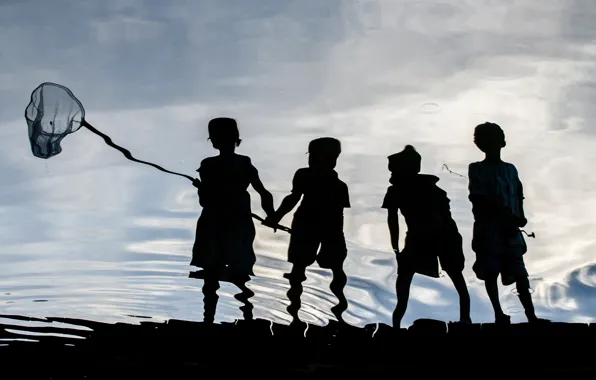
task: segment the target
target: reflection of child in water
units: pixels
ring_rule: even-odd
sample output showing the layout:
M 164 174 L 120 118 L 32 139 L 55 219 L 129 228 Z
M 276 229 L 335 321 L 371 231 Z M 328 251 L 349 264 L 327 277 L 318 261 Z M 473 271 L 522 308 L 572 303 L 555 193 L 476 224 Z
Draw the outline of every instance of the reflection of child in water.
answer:
M 392 245 L 398 261 L 398 277 L 396 283 L 396 289 L 398 301 L 393 317 L 393 327 L 399 327 L 407 307 L 411 282 L 415 273 L 423 274 L 432 277 L 439 277 L 438 258 L 442 267 L 453 281 L 460 298 L 460 322 L 470 323 L 470 300 L 466 284 L 462 272 L 464 268 L 464 256 L 462 246 L 462 238 L 451 215 L 448 196 L 436 184 L 439 180 L 436 176 L 420 174 L 421 157 L 412 146 L 408 145 L 402 152 L 389 156 L 389 169 L 391 173 L 390 186 L 387 191 L 382 207 L 388 210 L 388 225 L 390 232 Z M 399 251 L 399 233 L 398 210 L 402 213 L 407 225 L 407 231 L 404 250 Z
M 527 224 L 523 208 L 523 190 L 515 165 L 501 161 L 500 151 L 506 145 L 504 131 L 496 124 L 488 122 L 475 127 L 474 140 L 476 145 L 485 155 L 485 160 L 469 164 L 469 198 L 473 205 L 474 222 L 472 248 L 476 254 L 476 261 L 472 267 L 479 279 L 484 280 L 486 289 L 494 310 L 496 323 L 510 324 L 510 317 L 503 312 L 499 300 L 497 278 L 500 273 L 503 285 L 510 285 L 516 283 L 518 294 L 529 322 L 544 321 L 537 318 L 529 291 L 530 285 L 523 257 L 528 248 L 519 229 Z
M 247 189 L 250 184 L 260 194 L 263 209 L 268 216 L 274 212 L 273 198 L 270 192 L 266 190 L 259 177 L 257 169 L 253 166 L 249 157 L 236 154 L 234 149 L 240 145 L 239 131 L 235 120 L 230 118 L 215 118 L 208 123 L 209 137 L 215 149 L 219 150 L 219 155 L 204 159 L 199 169 L 200 181 L 195 182 L 203 209 L 197 224 L 191 264 L 203 268 L 208 273 L 217 276 L 225 269 L 236 278 L 248 279 L 250 275 L 254 275 L 253 269 L 256 259 L 253 247 L 255 228 L 252 220 L 250 196 Z
M 338 178 L 338 174 L 334 169 L 341 151 L 341 144 L 336 138 L 325 137 L 311 141 L 308 149 L 309 155 L 308 168 L 298 169 L 294 175 L 292 192 L 282 202 L 279 208 L 265 223 L 270 226 L 274 226 L 302 200 L 301 204 L 295 213 L 292 224 L 292 232 L 288 252 L 288 261 L 294 264 L 290 276 L 291 284 L 300 283 L 305 279 L 305 269 L 316 261 L 321 268 L 331 269 L 333 273 L 332 289 L 341 302 L 348 303 L 343 298 L 343 289 L 347 280 L 342 268 L 347 254 L 346 244 L 343 231 L 344 209 L 350 207 L 348 188 L 346 184 Z

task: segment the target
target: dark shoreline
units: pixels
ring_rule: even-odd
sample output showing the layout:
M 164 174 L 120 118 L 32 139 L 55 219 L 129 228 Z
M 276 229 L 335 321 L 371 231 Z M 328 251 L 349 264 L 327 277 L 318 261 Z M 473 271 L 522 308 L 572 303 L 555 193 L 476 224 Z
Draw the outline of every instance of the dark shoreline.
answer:
M 139 325 L 119 323 L 113 324 L 66 318 L 37 319 L 20 316 L 0 316 L 17 321 L 60 322 L 87 328 L 94 331 L 53 327 L 32 327 L 9 323 L 0 325 L 0 367 L 7 374 L 13 373 L 21 378 L 83 379 L 142 378 L 189 378 L 234 376 L 268 378 L 327 378 L 331 375 L 393 377 L 403 375 L 425 377 L 471 375 L 483 377 L 490 375 L 513 377 L 517 374 L 558 374 L 575 375 L 596 374 L 596 361 L 592 352 L 592 343 L 596 336 L 596 325 L 557 323 L 537 326 L 518 324 L 503 327 L 492 324 L 457 325 L 431 320 L 418 320 L 408 329 L 395 330 L 386 325 L 368 325 L 364 328 L 339 326 L 335 321 L 324 327 L 311 325 L 288 326 L 260 320 L 218 324 L 173 320 L 163 323 L 141 321 Z M 34 336 L 29 334 L 65 334 L 79 337 Z M 40 342 L 7 341 L 7 339 L 36 339 Z

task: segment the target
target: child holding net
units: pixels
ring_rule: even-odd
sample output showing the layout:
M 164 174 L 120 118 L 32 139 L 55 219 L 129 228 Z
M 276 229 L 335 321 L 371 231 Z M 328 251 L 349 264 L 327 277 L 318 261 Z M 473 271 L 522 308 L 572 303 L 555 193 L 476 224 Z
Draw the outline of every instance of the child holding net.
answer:
M 259 177 L 257 169 L 253 166 L 249 157 L 237 154 L 235 150 L 241 142 L 236 121 L 230 118 L 217 118 L 211 120 L 208 125 L 209 137 L 215 149 L 219 150 L 219 155 L 206 158 L 202 161 L 198 172 L 201 178 L 193 183 L 198 189 L 199 200 L 203 209 L 196 226 L 196 234 L 191 265 L 203 268 L 205 273 L 204 293 L 209 286 L 217 286 L 217 281 L 224 277 L 229 278 L 245 293 L 252 293 L 246 286 L 246 282 L 254 275 L 253 268 L 256 258 L 253 246 L 255 235 L 255 227 L 252 219 L 250 195 L 247 190 L 251 185 L 261 197 L 262 208 L 268 216 L 274 213 L 273 196 L 265 188 Z

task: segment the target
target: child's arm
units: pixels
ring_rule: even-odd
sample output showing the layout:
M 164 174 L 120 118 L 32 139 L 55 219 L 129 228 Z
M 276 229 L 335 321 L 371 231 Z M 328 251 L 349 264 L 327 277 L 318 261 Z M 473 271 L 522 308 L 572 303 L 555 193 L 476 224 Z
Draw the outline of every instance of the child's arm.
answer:
M 303 192 L 303 185 L 304 179 L 301 170 L 298 170 L 294 176 L 293 183 L 293 187 L 291 193 L 284 198 L 281 204 L 277 210 L 271 216 L 267 218 L 266 223 L 273 225 L 277 225 L 283 217 L 294 209 L 300 200 L 302 196 Z
M 294 208 L 301 199 L 301 194 L 292 193 L 284 198 L 279 208 L 267 222 L 270 222 L 274 224 L 278 224 L 281 219 L 287 214 L 294 209 Z
M 194 179 L 192 183 L 195 188 L 196 186 L 198 193 L 199 197 L 200 196 L 201 188 L 202 183 L 201 183 L 200 179 L 196 178 L 197 179 Z
M 195 179 L 193 182 L 193 187 L 194 185 L 197 189 L 197 193 L 199 200 L 199 204 L 202 206 L 200 207 L 204 207 L 204 205 L 202 201 L 202 185 L 200 180 L 199 179 Z
M 272 194 L 266 189 L 258 176 L 252 181 L 251 185 L 260 196 L 261 198 L 261 205 L 263 209 L 267 216 L 273 215 L 275 211 L 274 208 L 274 202 Z
M 399 228 L 398 209 L 391 208 L 386 211 L 388 211 L 387 222 L 390 234 L 391 243 L 393 250 L 396 255 L 400 253 L 399 246 Z
M 524 198 L 523 187 L 521 181 L 520 182 L 518 178 L 518 197 L 519 201 L 520 219 L 518 225 L 518 227 L 525 227 L 527 223 L 527 218 L 526 220 L 523 203 Z
M 398 255 L 400 251 L 399 248 L 399 221 L 398 217 L 399 205 L 399 197 L 400 199 L 399 191 L 393 185 L 387 189 L 387 191 L 383 201 L 382 208 L 385 208 L 387 211 L 387 221 L 390 237 L 392 247 L 395 254 Z

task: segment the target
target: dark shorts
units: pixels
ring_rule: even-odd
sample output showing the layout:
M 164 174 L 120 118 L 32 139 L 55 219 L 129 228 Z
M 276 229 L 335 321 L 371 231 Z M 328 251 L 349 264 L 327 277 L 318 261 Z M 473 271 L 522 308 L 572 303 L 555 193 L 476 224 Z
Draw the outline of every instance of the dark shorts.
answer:
M 523 255 L 527 252 L 527 247 L 520 231 L 512 236 L 504 236 L 502 232 L 490 225 L 476 223 L 474 226 L 474 233 L 472 241 L 472 248 L 476 255 L 476 260 L 473 266 L 473 269 L 477 277 L 481 280 L 485 280 L 491 278 L 495 278 L 500 274 L 503 285 L 511 285 L 520 277 L 527 277 L 528 273 L 524 262 Z
M 343 232 L 343 223 L 339 223 L 327 224 L 319 222 L 310 223 L 307 221 L 297 221 L 295 220 L 292 225 L 292 232 L 289 245 L 288 254 L 288 261 L 298 266 L 306 267 L 311 265 L 316 261 L 321 268 L 330 269 L 341 267 L 347 256 L 347 249 L 345 239 Z
M 465 264 L 465 259 L 463 251 L 463 240 L 454 222 L 449 221 L 441 232 L 434 233 L 430 231 L 420 230 L 407 231 L 405 246 L 398 262 L 398 272 L 407 273 L 417 273 L 436 278 L 439 278 L 439 265 L 445 272 L 452 273 L 462 272 Z

